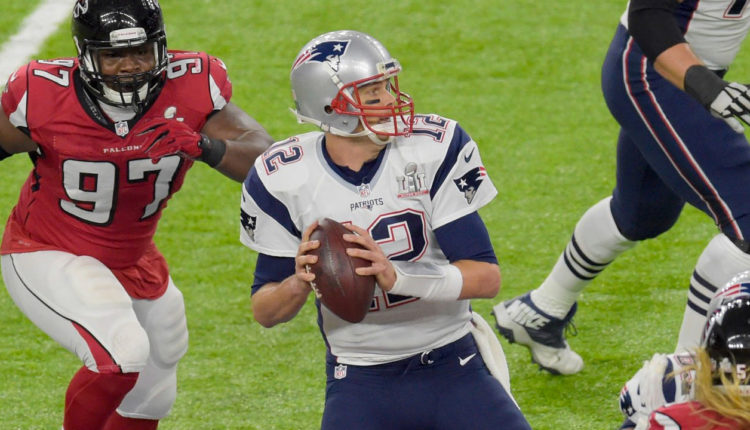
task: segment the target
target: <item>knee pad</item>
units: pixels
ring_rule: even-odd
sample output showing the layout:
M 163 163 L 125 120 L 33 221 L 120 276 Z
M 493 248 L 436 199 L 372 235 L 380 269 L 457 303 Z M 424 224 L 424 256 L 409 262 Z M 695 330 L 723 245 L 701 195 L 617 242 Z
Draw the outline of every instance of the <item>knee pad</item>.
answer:
M 111 333 L 110 340 L 112 347 L 112 355 L 115 361 L 119 366 L 123 373 L 140 372 L 146 365 L 150 352 L 150 345 L 148 336 L 146 332 L 136 320 L 132 319 L 128 319 L 121 324 L 114 326 Z
M 166 369 L 158 368 L 151 361 L 140 374 L 138 380 L 133 388 L 124 398 L 117 410 L 121 416 L 132 418 L 159 420 L 168 415 L 176 399 L 177 389 L 176 366 Z

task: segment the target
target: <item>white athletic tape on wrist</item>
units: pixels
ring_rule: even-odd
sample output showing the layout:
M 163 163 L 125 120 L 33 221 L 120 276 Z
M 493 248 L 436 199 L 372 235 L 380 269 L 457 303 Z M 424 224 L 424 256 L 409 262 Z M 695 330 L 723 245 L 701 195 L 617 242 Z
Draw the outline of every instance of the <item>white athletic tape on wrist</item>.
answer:
M 397 273 L 397 279 L 389 293 L 400 295 L 418 297 L 430 301 L 453 301 L 458 299 L 462 290 L 463 280 L 460 270 L 456 266 L 449 264 L 441 265 L 430 263 L 419 263 L 396 261 L 391 261 Z

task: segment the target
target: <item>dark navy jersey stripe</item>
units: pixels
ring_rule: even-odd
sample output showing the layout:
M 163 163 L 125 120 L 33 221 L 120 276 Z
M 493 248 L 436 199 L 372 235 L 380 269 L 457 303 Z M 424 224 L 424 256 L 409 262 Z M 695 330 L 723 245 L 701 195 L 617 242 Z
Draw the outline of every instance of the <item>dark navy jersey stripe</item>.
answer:
M 243 185 L 247 191 L 263 212 L 269 215 L 293 235 L 298 238 L 301 238 L 301 233 L 292 221 L 289 211 L 281 202 L 268 192 L 258 175 L 256 168 L 253 166 L 246 179 Z
M 435 176 L 430 192 L 430 197 L 433 198 L 444 182 L 455 165 L 459 158 L 459 155 L 467 143 L 471 141 L 470 136 L 461 128 L 459 124 L 456 124 L 454 134 L 443 162 L 439 168 Z
M 678 25 L 684 35 L 687 31 L 691 21 L 698 6 L 699 0 L 684 0 L 675 10 L 674 15 Z

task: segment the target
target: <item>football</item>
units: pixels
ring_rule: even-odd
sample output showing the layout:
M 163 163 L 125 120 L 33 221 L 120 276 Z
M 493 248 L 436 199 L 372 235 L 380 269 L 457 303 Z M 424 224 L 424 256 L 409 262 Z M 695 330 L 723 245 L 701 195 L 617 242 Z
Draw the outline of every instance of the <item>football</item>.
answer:
M 365 276 L 359 275 L 355 272 L 356 268 L 369 266 L 370 262 L 364 259 L 349 256 L 346 252 L 346 248 L 362 247 L 358 244 L 345 241 L 342 236 L 347 233 L 353 233 L 340 223 L 328 218 L 324 218 L 312 233 L 310 239 L 320 241 L 320 246 L 308 253 L 319 257 L 317 263 L 307 266 L 307 270 L 315 274 L 315 280 L 310 284 L 321 303 L 339 317 L 351 323 L 357 323 L 364 319 L 370 307 L 376 282 L 374 276 Z

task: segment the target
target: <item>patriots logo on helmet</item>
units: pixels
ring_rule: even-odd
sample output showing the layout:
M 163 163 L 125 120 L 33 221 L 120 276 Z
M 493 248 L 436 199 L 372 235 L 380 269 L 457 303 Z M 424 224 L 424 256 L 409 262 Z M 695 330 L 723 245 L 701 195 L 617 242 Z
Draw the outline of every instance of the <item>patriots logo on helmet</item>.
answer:
M 475 196 L 478 189 L 484 177 L 487 177 L 486 170 L 483 166 L 479 166 L 472 169 L 458 179 L 454 179 L 454 183 L 458 187 L 459 191 L 463 192 L 468 204 L 470 204 Z
M 294 63 L 293 70 L 297 68 L 303 64 L 311 61 L 315 61 L 328 64 L 336 73 L 338 70 L 341 58 L 345 53 L 349 44 L 349 41 L 326 41 L 315 45 L 300 55 Z
M 739 296 L 745 295 L 750 296 L 750 283 L 745 282 L 741 283 L 737 283 L 730 286 L 724 288 L 717 293 L 716 298 L 720 297 L 722 300 Z

